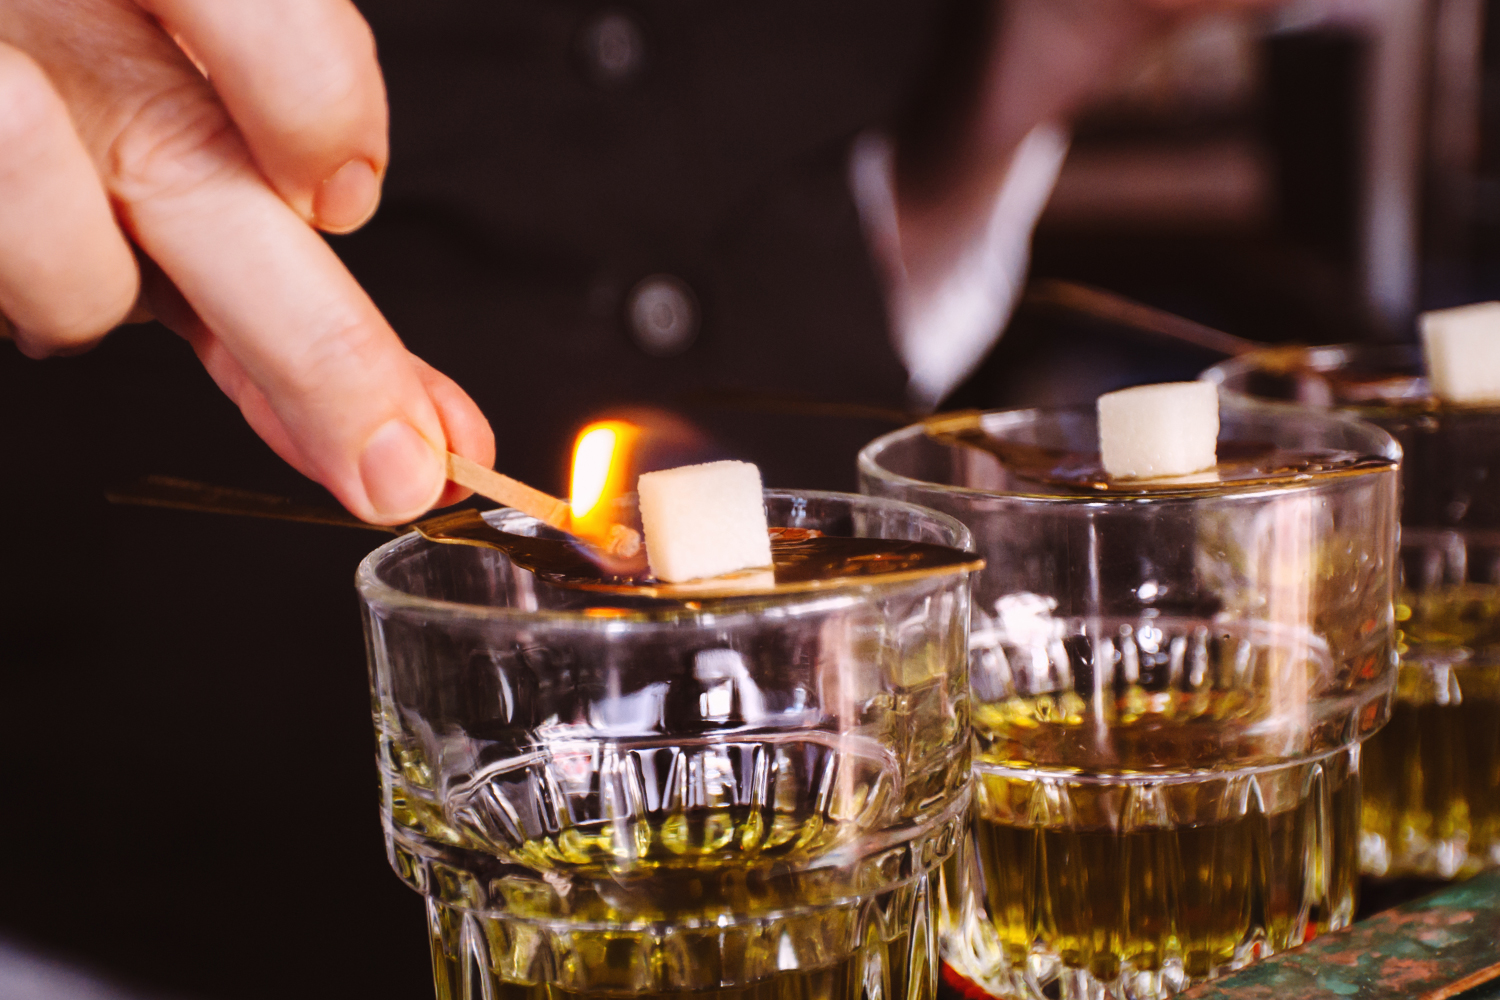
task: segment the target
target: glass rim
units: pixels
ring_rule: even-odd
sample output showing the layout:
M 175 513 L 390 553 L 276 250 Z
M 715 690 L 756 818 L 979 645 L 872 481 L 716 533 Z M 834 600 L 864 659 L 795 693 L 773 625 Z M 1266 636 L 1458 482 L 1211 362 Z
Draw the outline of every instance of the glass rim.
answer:
M 1281 345 L 1264 347 L 1228 358 L 1205 369 L 1199 375 L 1199 380 L 1214 383 L 1222 391 L 1257 402 L 1271 402 L 1226 386 L 1227 379 L 1253 372 L 1270 370 L 1289 357 L 1299 356 L 1317 373 L 1327 372 L 1351 361 L 1366 361 L 1410 368 L 1414 367 L 1425 373 L 1421 345 L 1408 343 L 1386 344 L 1341 343 L 1321 345 Z
M 1336 410 L 1315 410 L 1295 404 L 1261 399 L 1220 387 L 1222 411 L 1251 413 L 1337 425 L 1369 436 L 1378 449 L 1373 454 L 1390 461 L 1390 465 L 1309 475 L 1305 481 L 1268 485 L 1251 482 L 1237 488 L 1233 483 L 1202 484 L 1112 496 L 1105 494 L 1051 494 L 944 484 L 902 475 L 880 465 L 880 456 L 892 446 L 925 434 L 930 422 L 955 416 L 941 413 L 873 439 L 858 452 L 857 472 L 891 486 L 914 488 L 930 493 L 974 497 L 1014 502 L 1084 507 L 1117 508 L 1121 506 L 1245 499 L 1316 490 L 1335 482 L 1395 472 L 1401 459 L 1401 447 L 1388 432 L 1369 422 Z M 974 411 L 980 420 L 994 416 L 1010 416 L 1020 419 L 1060 413 L 1094 413 L 1093 405 L 1007 408 Z
M 1221 392 L 1237 399 L 1269 404 L 1286 403 L 1232 387 L 1227 383 L 1260 372 L 1271 374 L 1288 374 L 1287 358 L 1297 357 L 1315 374 L 1324 375 L 1349 365 L 1363 363 L 1384 371 L 1393 376 L 1416 376 L 1427 382 L 1428 375 L 1423 347 L 1414 343 L 1391 344 L 1342 343 L 1338 344 L 1268 346 L 1226 359 L 1203 370 L 1198 379 L 1215 384 Z M 1388 416 L 1412 413 L 1470 415 L 1484 416 L 1500 413 L 1500 403 L 1462 403 L 1442 402 L 1431 396 L 1428 384 L 1429 396 L 1408 402 L 1376 399 L 1337 401 L 1319 407 L 1320 412 L 1333 412 L 1378 419 Z
M 599 616 L 596 609 L 530 609 L 477 604 L 419 596 L 402 591 L 380 577 L 381 565 L 415 544 L 438 546 L 413 531 L 380 545 L 361 559 L 355 574 L 355 587 L 365 605 L 385 611 L 418 614 L 435 621 L 526 621 L 557 628 L 602 632 L 628 632 L 680 626 L 683 621 L 732 622 L 748 616 L 766 616 L 768 604 L 775 615 L 824 613 L 863 602 L 871 591 L 898 589 L 922 582 L 910 580 L 858 582 L 833 589 L 719 598 L 695 608 L 696 601 L 661 599 L 661 606 L 624 610 L 622 615 Z M 764 488 L 765 497 L 845 502 L 851 510 L 863 507 L 916 515 L 948 531 L 961 551 L 974 552 L 973 532 L 956 517 L 907 501 L 844 492 Z M 497 529 L 511 523 L 536 524 L 538 520 L 510 507 L 480 512 Z M 968 575 L 969 570 L 955 570 L 954 576 Z
M 1427 417 L 1493 418 L 1500 414 L 1500 403 L 1451 403 L 1432 395 L 1424 349 L 1417 343 L 1320 343 L 1316 345 L 1267 346 L 1219 362 L 1199 372 L 1200 381 L 1213 383 L 1221 392 L 1234 399 L 1285 406 L 1289 400 L 1271 399 L 1229 384 L 1257 374 L 1293 376 L 1289 360 L 1298 360 L 1313 375 L 1327 375 L 1362 363 L 1391 378 L 1419 378 L 1427 389 L 1427 396 L 1414 396 L 1409 399 L 1333 399 L 1313 406 L 1320 412 L 1336 412 L 1375 421 L 1419 415 Z

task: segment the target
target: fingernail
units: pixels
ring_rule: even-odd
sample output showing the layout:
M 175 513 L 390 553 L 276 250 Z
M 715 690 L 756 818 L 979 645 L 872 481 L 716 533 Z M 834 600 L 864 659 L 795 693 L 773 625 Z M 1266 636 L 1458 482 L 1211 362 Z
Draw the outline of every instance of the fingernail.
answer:
M 354 159 L 347 162 L 321 184 L 314 200 L 313 212 L 316 225 L 323 230 L 334 233 L 349 232 L 359 227 L 373 215 L 378 205 L 380 188 L 377 172 L 367 160 Z
M 377 516 L 383 521 L 397 522 L 414 519 L 436 503 L 445 483 L 437 453 L 416 430 L 403 420 L 392 419 L 380 427 L 368 440 L 361 455 L 359 469 L 366 494 Z

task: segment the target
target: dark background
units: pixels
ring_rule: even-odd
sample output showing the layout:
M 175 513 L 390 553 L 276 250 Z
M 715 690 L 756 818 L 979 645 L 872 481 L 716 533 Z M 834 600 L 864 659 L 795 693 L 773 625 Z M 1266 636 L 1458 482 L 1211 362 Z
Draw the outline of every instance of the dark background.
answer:
M 152 325 L 120 331 L 85 356 L 35 363 L 0 343 L 0 701 L 0 933 L 146 989 L 204 998 L 431 995 L 421 902 L 387 870 L 379 827 L 364 656 L 352 579 L 357 561 L 381 539 L 375 533 L 106 505 L 105 487 L 156 472 L 326 502 L 257 440 L 174 335 Z M 624 403 L 669 404 L 706 431 L 718 453 L 760 461 L 770 485 L 852 488 L 854 450 L 891 424 L 797 410 L 798 400 L 902 407 L 902 375 L 888 346 L 879 295 L 844 184 L 847 143 L 862 127 L 904 121 L 974 15 L 974 5 L 914 3 L 643 3 L 630 8 L 648 41 L 646 66 L 634 82 L 602 84 L 580 62 L 576 39 L 602 8 L 578 2 L 515 4 L 366 3 L 390 77 L 394 158 L 384 206 L 366 232 L 333 242 L 415 351 L 458 379 L 496 424 L 500 469 L 557 492 L 571 437 L 585 420 Z M 1264 219 L 1239 227 L 1042 224 L 1033 273 L 1089 281 L 1250 337 L 1334 341 L 1410 334 L 1371 317 L 1359 295 L 1353 259 L 1360 39 L 1327 31 L 1266 41 L 1258 97 L 1230 114 L 1170 124 L 1163 135 L 1237 129 L 1262 144 L 1275 168 L 1277 200 Z M 1096 322 L 1024 306 L 991 358 L 951 402 L 970 406 L 1080 400 L 1129 382 L 1190 376 L 1215 359 Z M 640 353 L 624 328 L 623 295 L 644 274 L 679 274 L 702 302 L 703 334 L 685 355 L 663 360 Z M 1428 295 L 1481 297 L 1493 286 L 1488 222 L 1478 211 L 1467 249 L 1424 285 Z M 1083 125 L 1078 146 L 1164 128 L 1127 119 Z

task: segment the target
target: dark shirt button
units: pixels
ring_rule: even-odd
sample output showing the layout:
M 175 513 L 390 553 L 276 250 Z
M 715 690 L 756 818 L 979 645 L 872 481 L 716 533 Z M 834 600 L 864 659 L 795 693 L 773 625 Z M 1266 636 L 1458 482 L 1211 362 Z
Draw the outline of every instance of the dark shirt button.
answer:
M 580 35 L 580 47 L 588 71 L 597 83 L 608 85 L 622 84 L 630 81 L 640 73 L 645 61 L 645 37 L 638 23 L 628 15 L 615 10 L 594 15 L 585 24 Z
M 630 333 L 637 344 L 645 353 L 659 357 L 666 357 L 680 354 L 691 346 L 698 333 L 700 319 L 697 301 L 688 285 L 673 275 L 651 275 L 639 282 L 629 294 L 626 304 Z

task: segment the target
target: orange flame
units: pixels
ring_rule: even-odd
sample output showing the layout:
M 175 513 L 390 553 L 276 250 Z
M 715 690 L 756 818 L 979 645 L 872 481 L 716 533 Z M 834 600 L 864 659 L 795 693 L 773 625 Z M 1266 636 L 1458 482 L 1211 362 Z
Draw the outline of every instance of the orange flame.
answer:
M 646 558 L 631 512 L 621 510 L 614 502 L 634 489 L 640 473 L 711 460 L 720 456 L 707 438 L 683 419 L 667 411 L 646 407 L 630 407 L 603 414 L 580 431 L 574 446 L 570 484 L 570 531 L 610 555 L 609 572 L 624 576 L 645 572 Z
M 612 502 L 630 490 L 631 482 L 631 454 L 639 431 L 635 425 L 622 420 L 607 420 L 589 424 L 579 434 L 574 447 L 570 491 L 571 512 L 575 524 L 594 532 L 601 532 L 613 523 Z

